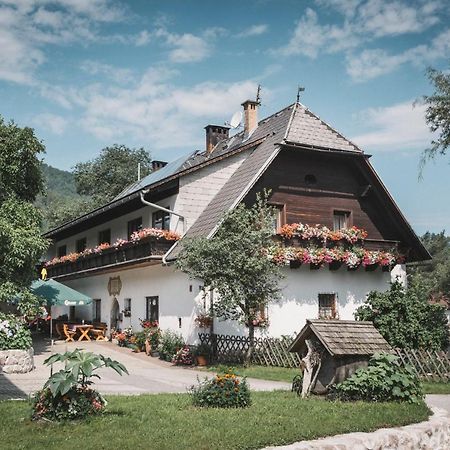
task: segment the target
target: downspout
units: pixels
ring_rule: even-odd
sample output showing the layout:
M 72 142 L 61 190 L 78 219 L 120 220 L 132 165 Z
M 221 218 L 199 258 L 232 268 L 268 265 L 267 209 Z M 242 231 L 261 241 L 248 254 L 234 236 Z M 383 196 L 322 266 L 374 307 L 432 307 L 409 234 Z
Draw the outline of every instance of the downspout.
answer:
M 174 215 L 178 217 L 179 217 L 183 224 L 183 235 L 185 232 L 186 224 L 185 217 L 182 215 L 173 211 L 151 202 L 145 200 L 144 195 L 149 192 L 147 191 L 149 190 L 142 190 L 140 193 L 140 198 L 142 203 L 146 205 L 150 206 L 156 209 L 169 213 L 170 215 Z M 165 266 L 167 263 L 165 258 L 168 253 L 170 253 L 170 252 L 177 243 L 176 241 L 171 248 L 163 255 L 162 260 L 162 261 Z

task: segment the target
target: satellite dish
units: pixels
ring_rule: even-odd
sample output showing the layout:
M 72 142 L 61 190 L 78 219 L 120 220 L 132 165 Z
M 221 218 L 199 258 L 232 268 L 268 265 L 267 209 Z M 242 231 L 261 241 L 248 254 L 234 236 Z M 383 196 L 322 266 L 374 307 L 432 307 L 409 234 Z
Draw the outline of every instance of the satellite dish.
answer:
M 234 129 L 239 127 L 241 123 L 243 114 L 242 115 L 242 111 L 238 111 L 234 113 L 230 121 L 229 125 Z

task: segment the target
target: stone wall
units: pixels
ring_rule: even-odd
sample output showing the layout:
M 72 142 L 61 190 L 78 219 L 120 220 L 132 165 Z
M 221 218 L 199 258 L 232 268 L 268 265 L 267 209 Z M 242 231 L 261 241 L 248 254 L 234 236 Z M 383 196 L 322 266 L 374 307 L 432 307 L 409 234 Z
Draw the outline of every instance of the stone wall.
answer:
M 316 440 L 299 442 L 285 446 L 273 447 L 268 447 L 263 450 L 316 450 L 320 449 L 359 450 L 377 449 L 402 450 L 446 450 L 450 449 L 450 419 L 445 411 L 438 408 L 432 408 L 433 414 L 428 421 L 397 428 L 383 428 L 371 433 L 352 433 L 325 438 Z
M 33 370 L 34 366 L 34 361 L 33 357 L 34 353 L 33 348 L 26 350 L 4 350 L 0 351 L 0 372 L 7 373 L 25 373 Z

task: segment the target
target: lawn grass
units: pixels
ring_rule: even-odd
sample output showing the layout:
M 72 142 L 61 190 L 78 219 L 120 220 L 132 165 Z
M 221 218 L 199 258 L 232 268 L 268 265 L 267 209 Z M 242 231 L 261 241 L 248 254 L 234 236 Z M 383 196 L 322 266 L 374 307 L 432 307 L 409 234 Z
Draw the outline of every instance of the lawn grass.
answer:
M 450 394 L 450 382 L 423 382 L 422 385 L 423 385 L 424 393 L 429 394 Z
M 279 445 L 324 436 L 357 431 L 370 431 L 381 427 L 402 425 L 426 420 L 430 412 L 425 404 L 414 405 L 403 403 L 349 403 L 329 402 L 322 399 L 301 400 L 290 391 L 252 392 L 253 405 L 244 409 L 202 409 L 193 407 L 188 394 L 161 394 L 123 397 L 113 396 L 107 397 L 109 404 L 107 413 L 84 422 L 60 424 L 54 423 L 36 423 L 29 420 L 29 402 L 9 401 L 0 402 L 0 442 L 2 450 L 33 449 L 121 449 L 155 449 L 159 450 L 208 449 L 255 449 L 270 445 Z
M 273 381 L 279 381 L 292 383 L 293 378 L 301 373 L 299 369 L 276 367 L 253 365 L 246 367 L 239 365 L 228 365 L 218 364 L 220 365 L 208 366 L 205 370 L 216 372 L 222 372 L 226 371 L 231 367 L 236 375 Z M 195 368 L 199 370 L 199 367 Z

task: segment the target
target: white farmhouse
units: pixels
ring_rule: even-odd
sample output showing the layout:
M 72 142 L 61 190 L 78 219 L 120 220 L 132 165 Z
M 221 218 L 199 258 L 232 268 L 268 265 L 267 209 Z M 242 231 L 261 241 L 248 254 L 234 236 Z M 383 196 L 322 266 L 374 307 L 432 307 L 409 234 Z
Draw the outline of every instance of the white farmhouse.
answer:
M 204 295 L 202 281 L 191 279 L 173 267 L 184 237 L 213 236 L 223 214 L 241 202 L 251 204 L 264 187 L 271 189 L 270 201 L 279 210 L 273 232 L 283 235 L 286 251 L 276 257 L 283 263 L 282 300 L 260 313 L 270 326 L 259 331 L 276 337 L 300 330 L 307 320 L 322 317 L 353 319 L 353 313 L 371 290 L 386 290 L 393 275 L 406 279 L 404 262 L 425 260 L 430 257 L 369 162 L 369 156 L 301 104 L 296 103 L 258 122 L 258 102 L 244 101 L 244 130 L 230 138 L 227 127 L 211 125 L 206 126 L 206 148 L 168 163 L 155 160 L 153 173 L 129 187 L 110 203 L 49 231 L 45 236 L 52 240 L 47 263 L 48 275 L 95 299 L 92 308 L 63 309 L 54 310 L 54 317 L 65 314 L 72 318 L 106 322 L 110 328 L 131 327 L 140 330 L 140 319 L 158 320 L 162 329 L 177 329 L 190 342 L 196 341 L 199 330 L 194 318 L 209 307 L 209 297 Z M 217 333 L 244 334 L 245 328 L 237 323 L 215 319 L 214 328 Z

